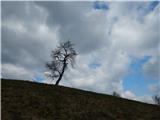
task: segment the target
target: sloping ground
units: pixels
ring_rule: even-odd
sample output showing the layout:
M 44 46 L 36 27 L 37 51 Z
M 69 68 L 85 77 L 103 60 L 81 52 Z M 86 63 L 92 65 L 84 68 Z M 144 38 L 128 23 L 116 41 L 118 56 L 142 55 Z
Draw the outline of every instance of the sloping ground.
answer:
M 2 120 L 160 120 L 160 107 L 153 105 L 132 101 L 107 95 L 84 91 L 76 89 L 60 86 L 56 87 L 52 85 L 42 84 L 30 82 L 13 80 L 1 80 L 1 109 L 2 115 L 1 113 Z

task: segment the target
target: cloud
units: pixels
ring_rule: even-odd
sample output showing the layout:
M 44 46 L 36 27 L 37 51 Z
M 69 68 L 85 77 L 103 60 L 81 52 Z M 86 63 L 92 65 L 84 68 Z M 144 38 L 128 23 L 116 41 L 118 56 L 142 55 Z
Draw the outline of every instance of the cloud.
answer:
M 151 84 L 150 86 L 149 84 L 149 89 L 152 93 L 156 94 L 160 94 L 160 84 Z
M 133 92 L 126 90 L 128 91 L 125 91 L 120 95 L 124 98 L 133 100 L 147 103 L 151 104 L 155 104 L 153 100 L 152 96 L 148 95 L 136 96 Z
M 67 70 L 63 79 L 60 84 L 72 87 L 75 87 L 87 90 L 111 94 L 114 90 L 127 98 L 136 99 L 136 96 L 133 91 L 125 91 L 123 84 L 123 77 L 128 74 L 130 68 L 129 67 L 133 60 L 133 58 L 144 58 L 144 56 L 151 56 L 151 58 L 143 67 L 144 72 L 151 75 L 149 76 L 155 77 L 159 68 L 155 67 L 159 65 L 158 59 L 155 58 L 158 56 L 159 34 L 158 27 L 159 22 L 158 14 L 159 4 L 149 11 L 150 2 L 101 2 L 97 4 L 101 7 L 107 6 L 107 9 L 99 10 L 94 8 L 95 2 L 58 2 L 54 1 L 44 2 L 4 2 L 3 0 L 2 5 L 2 72 L 5 71 L 3 75 L 4 77 L 21 78 L 16 76 L 20 70 L 26 71 L 24 75 L 27 79 L 34 78 L 39 74 L 43 75 L 46 70 L 44 67 L 46 62 L 50 60 L 50 51 L 54 49 L 60 41 L 65 41 L 69 39 L 75 44 L 75 48 L 79 54 L 77 55 L 75 69 L 71 68 Z M 13 68 L 15 76 L 10 72 L 9 67 Z M 93 68 L 94 65 L 98 65 L 98 67 Z M 46 79 L 41 82 L 48 82 Z
M 44 9 L 37 6 L 32 2 L 3 2 L 2 5 L 2 58 L 2 67 L 5 63 L 9 64 L 11 63 L 31 70 L 34 69 L 34 70 L 41 69 L 45 66 L 46 58 L 49 59 L 49 54 L 53 47 L 54 49 L 57 44 L 58 44 L 58 26 L 55 27 L 55 29 L 50 29 L 45 23 L 47 15 L 46 17 L 47 12 Z
M 2 67 L 2 79 L 5 75 L 5 78 L 19 79 L 24 80 L 32 80 L 33 78 L 34 72 L 26 69 L 22 67 L 16 65 L 10 64 L 3 64 Z
M 152 104 L 156 104 L 155 103 L 153 100 L 152 96 L 148 95 L 143 96 L 137 97 L 136 101 L 137 99 L 137 101 L 141 101 Z
M 133 92 L 129 91 L 125 91 L 122 95 L 122 97 L 129 99 L 136 100 L 136 96 Z
M 143 66 L 144 73 L 150 77 L 156 80 L 160 80 L 160 64 L 159 59 L 157 56 L 155 59 L 155 57 L 151 59 Z
M 88 53 L 100 48 L 105 45 L 109 42 L 109 39 L 107 39 L 106 34 L 107 30 L 103 30 L 106 29 L 106 19 L 104 19 L 105 17 L 104 18 L 105 13 L 98 11 L 97 11 L 92 8 L 94 3 L 90 2 L 55 2 L 54 4 L 51 2 L 38 2 L 37 4 L 41 6 L 47 10 L 49 14 L 49 16 L 47 20 L 48 25 L 50 26 L 54 26 L 55 24 L 59 24 L 60 26 L 59 31 L 60 29 L 60 40 L 63 41 L 70 39 L 74 43 L 77 45 L 75 46 L 79 54 L 81 54 Z M 98 17 L 98 21 L 94 19 Z M 99 24 L 99 22 L 103 23 L 104 24 Z M 77 36 L 82 36 L 80 37 Z M 94 30 L 93 28 L 94 26 Z

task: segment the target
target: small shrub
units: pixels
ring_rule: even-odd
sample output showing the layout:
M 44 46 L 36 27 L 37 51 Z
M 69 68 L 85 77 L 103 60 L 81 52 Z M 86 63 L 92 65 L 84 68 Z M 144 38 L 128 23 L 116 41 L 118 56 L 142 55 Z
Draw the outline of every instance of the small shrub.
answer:
M 121 97 L 120 94 L 114 91 L 112 95 L 117 97 Z

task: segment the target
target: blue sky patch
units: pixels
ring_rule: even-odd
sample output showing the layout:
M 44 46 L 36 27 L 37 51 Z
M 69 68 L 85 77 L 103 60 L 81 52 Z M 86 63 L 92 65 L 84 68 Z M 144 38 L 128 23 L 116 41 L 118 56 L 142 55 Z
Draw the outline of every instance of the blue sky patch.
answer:
M 123 78 L 124 82 L 123 85 L 125 90 L 129 90 L 133 91 L 136 95 L 141 96 L 139 95 L 151 94 L 148 88 L 148 87 L 150 84 L 154 84 L 158 81 L 154 80 L 152 80 L 144 76 L 146 75 L 143 74 L 143 70 L 142 68 L 145 63 L 152 57 L 150 56 L 146 56 L 141 59 L 137 59 L 133 60 L 133 62 L 130 66 L 131 71 L 130 72 L 130 73 Z
M 42 82 L 44 80 L 44 76 L 39 74 L 34 76 L 34 81 Z
M 141 59 L 134 59 L 133 57 L 133 61 L 130 65 L 130 68 L 134 70 L 141 70 L 142 66 L 148 61 L 150 61 L 148 60 L 152 57 L 150 56 L 145 56 Z
M 149 10 L 153 11 L 155 7 L 159 4 L 159 1 L 155 1 L 151 2 L 151 3 L 149 7 Z
M 154 10 L 159 3 L 159 1 L 152 1 L 151 3 L 150 1 L 147 7 L 143 6 L 138 7 L 138 11 L 142 14 L 140 15 L 143 16 L 149 13 Z M 141 17 L 138 19 L 143 19 Z
M 94 9 L 103 10 L 108 10 L 109 8 L 109 7 L 106 3 L 98 1 L 97 1 L 95 2 L 94 3 Z
M 89 68 L 94 69 L 96 69 L 100 67 L 102 65 L 99 63 L 91 63 L 90 65 L 89 63 Z

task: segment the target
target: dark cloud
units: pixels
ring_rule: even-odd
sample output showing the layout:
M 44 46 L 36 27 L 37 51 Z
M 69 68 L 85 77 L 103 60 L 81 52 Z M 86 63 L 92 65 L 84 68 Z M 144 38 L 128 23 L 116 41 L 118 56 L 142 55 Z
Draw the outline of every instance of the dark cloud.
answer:
M 143 67 L 144 72 L 147 76 L 151 78 L 151 79 L 158 80 L 160 81 L 160 68 L 159 57 L 155 57 L 155 58 L 150 59 Z
M 46 58 L 49 58 L 49 54 L 51 49 L 54 48 L 57 40 L 56 40 L 54 35 L 56 31 L 52 30 L 51 30 L 44 24 L 45 20 L 45 19 L 41 17 L 41 13 L 42 14 L 46 12 L 42 9 L 38 8 L 31 2 L 3 2 L 2 5 L 2 28 L 1 26 L 2 34 L 2 63 L 7 63 L 18 64 L 31 69 L 36 68 L 36 69 L 45 67 L 44 66 L 46 61 Z M 45 31 L 43 34 L 43 29 L 45 29 Z
M 94 10 L 93 7 L 93 3 L 91 2 L 38 2 L 37 4 L 43 7 L 47 10 L 48 10 L 49 16 L 47 22 L 49 26 L 53 26 L 53 28 L 55 24 L 60 26 L 60 39 L 61 41 L 65 41 L 68 39 L 69 39 L 75 43 L 79 53 L 88 53 L 93 51 L 102 47 L 106 41 L 109 41 L 107 37 L 106 36 L 106 31 L 102 31 L 102 30 L 98 28 L 105 28 L 106 23 L 106 19 L 101 18 L 104 16 L 100 15 L 96 17 L 98 18 L 90 16 L 89 17 L 90 11 Z M 101 22 L 101 24 L 98 23 Z

